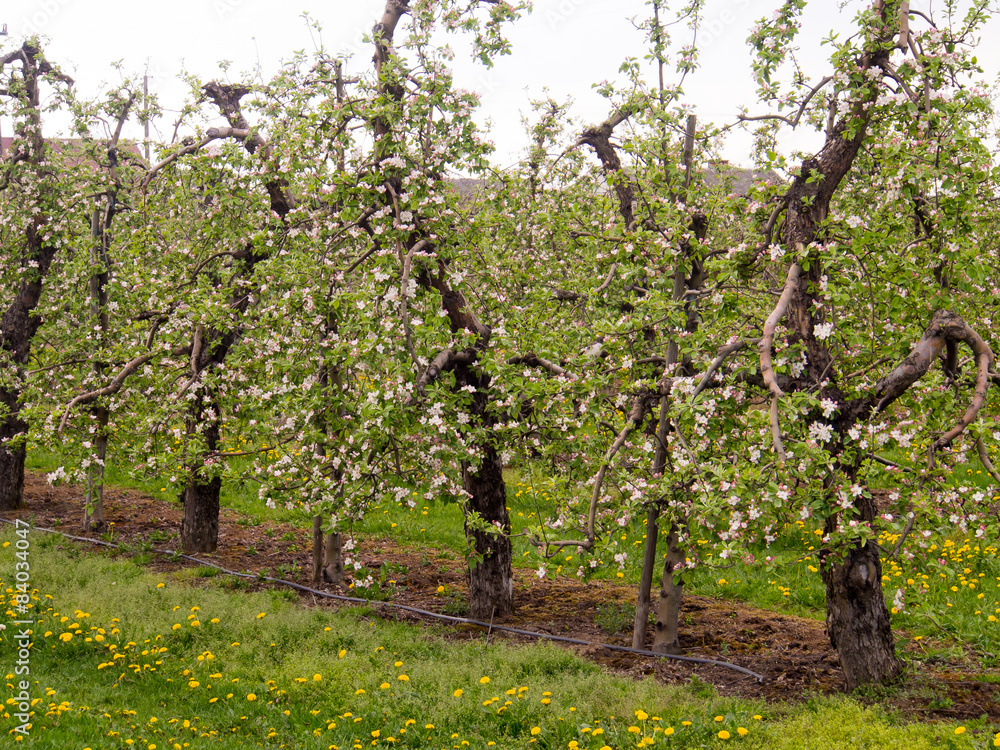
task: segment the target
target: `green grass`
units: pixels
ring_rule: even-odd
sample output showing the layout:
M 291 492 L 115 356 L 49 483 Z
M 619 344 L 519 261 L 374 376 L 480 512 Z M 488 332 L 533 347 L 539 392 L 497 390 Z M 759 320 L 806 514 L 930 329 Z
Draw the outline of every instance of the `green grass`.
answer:
M 512 647 L 497 642 L 445 642 L 436 627 L 415 627 L 373 619 L 369 608 L 334 611 L 308 608 L 273 591 L 232 593 L 223 583 L 228 578 L 149 573 L 130 562 L 85 553 L 61 538 L 39 532 L 28 532 L 33 628 L 29 686 L 34 701 L 32 727 L 17 743 L 20 747 L 72 749 L 275 748 L 487 748 L 632 748 L 647 737 L 651 747 L 836 748 L 977 748 L 993 743 L 986 727 L 970 724 L 961 736 L 951 724 L 914 724 L 843 698 L 818 699 L 790 707 L 719 697 L 711 689 L 668 686 L 610 676 L 567 651 L 548 645 Z M 0 530 L 0 585 L 11 621 L 17 536 L 8 526 Z M 8 659 L 7 690 L 13 697 L 13 625 L 0 634 L 0 650 Z M 8 699 L 0 728 L 7 736 L 19 723 Z

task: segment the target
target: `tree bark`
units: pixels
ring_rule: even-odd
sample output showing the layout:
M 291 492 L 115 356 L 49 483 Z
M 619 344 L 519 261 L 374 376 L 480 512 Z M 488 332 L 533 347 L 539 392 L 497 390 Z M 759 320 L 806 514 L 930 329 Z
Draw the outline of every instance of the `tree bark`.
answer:
M 658 505 L 652 504 L 647 508 L 646 531 L 643 564 L 637 597 L 636 612 L 634 624 L 632 647 L 638 649 L 644 648 L 651 605 L 650 593 L 656 558 L 659 526 L 657 522 L 659 514 Z
M 657 611 L 652 650 L 661 653 L 675 654 L 683 652 L 679 640 L 679 615 L 682 602 L 684 581 L 682 574 L 675 572 L 678 566 L 685 562 L 685 552 L 678 544 L 678 529 L 674 524 L 667 535 L 667 547 Z
M 190 460 L 188 481 L 182 496 L 184 511 L 180 534 L 182 548 L 186 554 L 215 552 L 218 542 L 220 498 L 222 482 L 221 477 L 206 477 L 203 472 L 207 464 L 203 456 L 218 451 L 220 437 L 218 404 L 211 386 L 200 383 L 192 386 L 199 389 L 191 405 L 187 421 L 188 441 L 197 440 L 200 432 L 205 442 L 204 452 Z
M 318 515 L 313 517 L 312 554 L 312 579 L 314 583 L 318 583 L 322 581 L 324 555 L 322 525 L 322 517 Z
M 852 547 L 841 561 L 829 556 L 821 561 L 822 574 L 826 587 L 827 615 L 827 629 L 831 644 L 838 652 L 849 691 L 865 683 L 886 683 L 898 677 L 903 669 L 902 662 L 896 657 L 889 615 L 882 587 L 882 569 L 878 547 L 872 540 Z M 866 522 L 871 522 L 875 516 L 874 502 L 869 498 L 860 498 L 859 503 L 863 508 Z M 831 530 L 835 524 L 831 518 L 827 523 L 827 531 Z
M 91 411 L 97 423 L 97 428 L 94 449 L 95 456 L 88 468 L 87 485 L 87 490 L 84 502 L 84 511 L 83 530 L 93 532 L 103 531 L 106 525 L 104 514 L 104 475 L 108 441 L 107 430 L 109 415 L 107 409 L 100 407 L 96 407 Z
M 24 466 L 26 457 L 26 449 L 23 442 L 11 442 L 15 436 L 26 432 L 28 426 L 19 416 L 19 391 L 12 389 L 0 389 L 0 414 L 5 415 L 0 422 L 0 510 L 14 510 L 23 507 Z
M 256 248 L 248 242 L 234 257 L 240 270 L 233 276 L 230 309 L 237 315 L 237 322 L 227 329 L 211 328 L 202 332 L 199 326 L 192 349 L 192 381 L 189 387 L 198 389 L 198 395 L 189 409 L 187 429 L 189 440 L 201 431 L 205 440 L 205 449 L 188 460 L 189 480 L 183 494 L 184 514 L 181 531 L 182 546 L 186 552 L 210 552 L 216 550 L 218 539 L 218 519 L 221 489 L 221 477 L 206 478 L 202 472 L 211 462 L 210 456 L 218 451 L 220 439 L 218 394 L 205 381 L 205 375 L 222 365 L 241 334 L 252 294 L 247 288 L 234 284 L 238 278 L 252 280 L 254 267 L 270 255 L 270 250 Z M 213 81 L 203 87 L 203 91 L 211 98 L 234 129 L 245 131 L 251 128 L 240 109 L 240 98 L 250 90 L 237 85 L 220 84 Z M 264 181 L 271 208 L 283 221 L 295 204 L 284 180 L 270 177 Z M 270 147 L 258 133 L 243 139 L 243 146 L 251 155 L 260 150 L 264 159 Z
M 345 582 L 342 553 L 342 536 L 340 532 L 334 532 L 326 535 L 325 546 L 325 565 L 323 569 L 323 578 L 326 582 L 334 584 L 338 586 L 344 586 Z
M 185 554 L 210 553 L 217 549 L 219 520 L 220 497 L 222 481 L 219 476 L 207 480 L 196 477 L 188 483 L 183 494 L 184 513 L 180 533 L 182 548 Z
M 510 521 L 506 505 L 506 487 L 502 474 L 502 461 L 495 447 L 487 442 L 475 445 L 482 458 L 476 470 L 469 465 L 463 466 L 463 485 L 468 495 L 465 530 L 471 545 L 474 560 L 469 569 L 469 595 L 471 616 L 484 620 L 507 616 L 513 612 L 513 581 L 511 563 Z M 491 426 L 492 418 L 488 411 L 490 376 L 475 365 L 478 353 L 487 347 L 491 332 L 472 312 L 463 294 L 448 285 L 448 260 L 438 257 L 436 273 L 425 265 L 415 276 L 420 287 L 436 290 L 441 296 L 441 304 L 448 317 L 452 333 L 471 331 L 479 337 L 474 347 L 457 355 L 449 352 L 449 360 L 460 363 L 455 365 L 456 389 L 471 385 L 474 390 L 469 423 L 474 428 Z M 397 102 L 401 101 L 404 89 L 387 68 L 394 54 L 393 41 L 395 30 L 402 16 L 410 10 L 408 0 L 387 0 L 382 17 L 373 30 L 375 66 L 380 93 Z M 390 120 L 384 116 L 373 117 L 374 153 L 376 164 L 393 155 Z M 418 229 L 404 243 L 405 253 L 409 255 L 419 244 L 432 251 L 433 243 Z M 493 528 L 486 532 L 468 523 L 474 513 Z M 397 194 L 400 188 L 399 177 L 389 174 L 385 183 Z
M 472 544 L 475 559 L 469 568 L 469 591 L 470 617 L 484 621 L 491 621 L 495 618 L 508 616 L 514 612 L 513 595 L 511 528 L 506 502 L 506 487 L 502 474 L 502 461 L 493 446 L 486 446 L 481 463 L 475 472 L 470 466 L 464 470 L 464 487 L 471 496 L 468 502 L 467 513 L 475 513 L 494 529 L 486 531 L 471 527 L 467 520 L 465 530 Z

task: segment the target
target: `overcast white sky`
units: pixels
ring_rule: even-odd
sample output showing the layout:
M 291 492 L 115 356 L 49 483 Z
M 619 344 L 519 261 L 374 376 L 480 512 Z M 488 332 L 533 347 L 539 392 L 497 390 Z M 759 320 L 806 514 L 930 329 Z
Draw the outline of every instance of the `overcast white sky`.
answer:
M 367 66 L 372 51 L 360 39 L 380 16 L 385 0 L 178 0 L 162 4 L 119 0 L 22 0 L 0 4 L 0 23 L 7 23 L 10 46 L 32 31 L 49 37 L 47 56 L 70 71 L 82 92 L 93 91 L 102 80 L 118 80 L 111 61 L 124 60 L 126 70 L 141 74 L 148 66 L 151 87 L 166 108 L 178 108 L 185 90 L 174 78 L 182 66 L 208 79 L 218 75 L 218 60 L 231 60 L 230 79 L 260 63 L 265 79 L 295 50 L 315 48 L 303 12 L 322 23 L 324 45 L 330 53 L 353 51 L 355 66 Z M 540 97 L 546 88 L 556 99 L 574 98 L 573 115 L 581 122 L 598 122 L 607 116 L 607 103 L 592 91 L 592 84 L 606 79 L 619 80 L 618 67 L 625 58 L 645 55 L 642 36 L 630 19 L 643 17 L 648 10 L 645 0 L 536 0 L 533 13 L 509 29 L 514 51 L 489 71 L 457 54 L 455 64 L 459 85 L 482 93 L 483 115 L 493 121 L 489 136 L 498 146 L 496 161 L 505 166 L 519 157 L 526 142 L 520 121 L 531 97 Z M 754 89 L 749 73 L 749 52 L 745 42 L 750 26 L 761 17 L 770 16 L 783 0 L 709 0 L 699 35 L 701 68 L 685 82 L 686 98 L 702 121 L 731 122 L 742 103 L 754 110 Z M 817 78 L 829 71 L 823 60 L 829 51 L 818 43 L 833 28 L 848 28 L 853 15 L 865 4 L 862 0 L 814 0 L 806 10 L 800 46 L 807 73 Z M 729 140 L 725 154 L 733 163 L 749 163 L 749 137 L 736 133 Z M 978 53 L 990 76 L 996 77 L 1000 55 L 989 48 Z M 934 10 L 935 0 L 912 0 L 913 9 Z M 159 132 L 169 140 L 171 126 L 166 117 L 158 125 Z M 677 44 L 686 42 L 680 27 L 674 31 Z M 10 123 L 2 122 L 3 134 L 10 135 Z

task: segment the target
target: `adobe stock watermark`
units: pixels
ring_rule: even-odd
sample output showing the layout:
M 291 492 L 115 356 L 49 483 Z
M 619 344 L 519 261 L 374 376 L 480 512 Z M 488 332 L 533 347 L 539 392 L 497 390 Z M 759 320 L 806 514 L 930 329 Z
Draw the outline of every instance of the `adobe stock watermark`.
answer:
M 27 19 L 22 28 L 24 38 L 29 38 L 41 35 L 59 14 L 62 9 L 71 4 L 74 0 L 42 0 L 34 4 L 33 8 L 27 12 Z
M 593 4 L 593 0 L 560 0 L 559 4 L 554 8 L 545 11 L 545 17 L 550 26 L 554 28 L 569 20 L 580 10 L 590 4 Z
M 213 0 L 212 5 L 213 9 L 219 20 L 225 20 L 227 16 L 240 8 L 244 4 L 245 0 Z
M 30 612 L 30 556 L 29 523 L 17 518 L 15 525 L 14 604 L 13 610 L 21 619 L 12 620 L 13 638 L 16 647 L 14 653 L 14 670 L 12 715 L 16 721 L 12 730 L 15 734 L 27 736 L 31 728 L 31 708 L 32 702 L 30 681 L 31 669 L 31 644 L 34 620 L 25 618 Z

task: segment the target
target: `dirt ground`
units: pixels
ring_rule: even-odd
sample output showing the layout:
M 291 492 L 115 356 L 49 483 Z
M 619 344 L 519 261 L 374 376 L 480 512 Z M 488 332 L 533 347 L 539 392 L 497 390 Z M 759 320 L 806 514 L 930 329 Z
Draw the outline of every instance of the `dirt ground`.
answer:
M 585 583 L 570 579 L 540 580 L 528 569 L 515 570 L 515 615 L 503 621 L 502 625 L 586 641 L 588 646 L 567 646 L 609 670 L 639 678 L 650 675 L 665 683 L 709 682 L 721 694 L 765 699 L 770 702 L 807 700 L 810 695 L 843 691 L 845 683 L 835 651 L 831 648 L 822 622 L 693 595 L 685 596 L 679 633 L 687 655 L 733 663 L 763 675 L 764 682 L 723 667 L 668 660 L 609 650 L 599 644 L 631 645 L 631 619 L 624 610 L 635 603 L 635 587 L 600 581 Z M 918 720 L 987 718 L 1000 722 L 1000 672 L 981 669 L 972 658 L 955 661 L 921 659 L 920 647 L 909 644 L 910 668 L 900 685 L 861 698 L 900 710 Z M 283 523 L 254 523 L 225 508 L 220 517 L 219 552 L 197 557 L 234 571 L 268 574 L 338 595 L 348 592 L 311 580 L 311 533 Z M 399 579 L 390 601 L 452 615 L 467 591 L 461 555 L 444 550 L 400 548 L 389 539 L 362 539 L 353 553 L 374 574 L 386 563 Z M 181 516 L 180 505 L 131 490 L 108 488 L 105 504 L 114 542 L 132 547 L 148 541 L 157 549 L 176 549 Z M 10 514 L 31 519 L 34 526 L 56 529 L 66 534 L 102 538 L 79 531 L 83 516 L 81 488 L 73 486 L 50 487 L 42 474 L 27 473 L 25 510 Z M 483 630 L 466 625 L 447 630 L 448 638 L 483 638 Z M 194 564 L 158 556 L 147 564 L 154 569 L 167 570 Z M 425 619 L 414 614 L 376 606 L 382 617 L 416 622 Z M 345 604 L 302 594 L 303 605 L 339 607 Z M 517 642 L 532 639 L 496 632 L 489 636 Z M 615 619 L 627 632 L 608 632 Z M 448 595 L 438 594 L 438 586 L 445 586 Z

